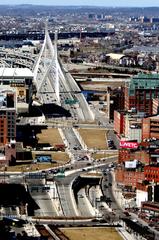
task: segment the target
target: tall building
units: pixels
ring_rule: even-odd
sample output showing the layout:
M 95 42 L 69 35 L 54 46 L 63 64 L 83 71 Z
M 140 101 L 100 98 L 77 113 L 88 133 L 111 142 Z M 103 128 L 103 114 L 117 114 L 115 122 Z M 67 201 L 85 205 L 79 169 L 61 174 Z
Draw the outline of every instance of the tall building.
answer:
M 142 128 L 141 130 L 142 123 L 142 119 L 144 116 L 144 114 L 138 113 L 137 115 L 137 113 L 122 111 L 114 111 L 114 130 L 118 136 L 121 140 L 125 140 L 129 141 L 136 140 L 137 142 L 141 142 L 142 136 Z
M 5 144 L 9 144 L 10 142 L 15 140 L 16 136 L 16 94 L 14 90 L 12 89 L 3 90 L 4 87 L 2 85 L 0 88 L 0 146 L 4 146 Z
M 125 108 L 126 110 L 130 110 L 133 108 L 134 108 L 139 112 L 144 112 L 148 114 L 152 115 L 153 111 L 152 103 L 154 98 L 158 98 L 159 94 L 159 74 L 138 74 L 137 76 L 133 77 L 130 81 L 125 87 Z
M 18 112 L 26 112 L 28 111 L 28 107 L 32 100 L 33 88 L 33 74 L 30 69 L 26 68 L 0 68 L 0 85 L 4 85 L 5 87 L 9 86 L 14 88 L 16 91 L 16 108 Z

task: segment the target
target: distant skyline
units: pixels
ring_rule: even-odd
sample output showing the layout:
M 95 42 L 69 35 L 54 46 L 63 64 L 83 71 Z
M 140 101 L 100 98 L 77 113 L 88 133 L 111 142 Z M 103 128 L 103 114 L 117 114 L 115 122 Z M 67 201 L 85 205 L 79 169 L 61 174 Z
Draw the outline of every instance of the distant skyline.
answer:
M 26 4 L 45 5 L 53 5 L 57 6 L 61 5 L 65 6 L 72 5 L 76 6 L 80 5 L 93 6 L 120 7 L 145 7 L 158 6 L 159 8 L 159 0 L 109 0 L 111 1 L 105 0 L 57 0 L 16 0 L 0 0 L 0 5 L 5 4 L 5 5 L 8 4 L 12 5 L 15 4 Z

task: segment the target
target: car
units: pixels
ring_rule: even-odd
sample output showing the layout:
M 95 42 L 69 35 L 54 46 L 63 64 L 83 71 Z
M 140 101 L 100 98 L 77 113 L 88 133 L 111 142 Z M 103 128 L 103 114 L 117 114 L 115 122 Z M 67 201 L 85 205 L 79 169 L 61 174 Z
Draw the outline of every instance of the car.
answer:
M 84 196 L 83 195 L 79 195 L 79 198 L 84 198 Z
M 108 222 L 104 219 L 99 220 L 100 223 L 106 223 Z
M 96 219 L 92 219 L 91 222 L 98 222 L 98 220 Z
M 91 163 L 87 163 L 87 166 L 91 166 Z
M 110 149 L 113 149 L 111 150 L 116 149 L 116 146 L 115 145 L 111 146 Z
M 108 196 L 105 200 L 107 203 L 111 203 L 112 201 Z
M 138 222 L 137 219 L 132 219 L 133 222 L 137 223 Z
M 127 217 L 132 216 L 128 213 L 130 212 L 124 211 L 124 213 Z

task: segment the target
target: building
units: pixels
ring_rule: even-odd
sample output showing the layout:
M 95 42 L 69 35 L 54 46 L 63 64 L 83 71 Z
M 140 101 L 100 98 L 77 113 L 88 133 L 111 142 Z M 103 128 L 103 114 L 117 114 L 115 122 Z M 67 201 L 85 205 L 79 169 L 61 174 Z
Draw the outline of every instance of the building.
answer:
M 120 111 L 124 110 L 124 88 L 122 87 L 119 88 L 111 89 L 108 88 L 108 92 L 110 93 L 110 119 L 114 119 L 114 111 L 119 110 L 117 111 L 122 110 Z M 108 102 L 108 97 L 107 100 Z
M 5 145 L 5 166 L 8 165 L 15 165 L 16 161 L 16 142 L 15 140 L 11 140 L 10 143 Z
M 144 112 L 150 115 L 152 115 L 153 111 L 152 105 L 153 101 L 154 98 L 158 98 L 159 94 L 159 74 L 137 74 L 139 75 L 133 77 L 129 83 L 125 86 L 125 109 L 127 110 L 136 109 L 137 112 Z
M 143 17 L 140 17 L 141 22 L 144 23 L 150 23 L 151 21 L 151 19 L 145 16 L 141 16 Z
M 150 162 L 150 158 L 151 156 L 148 151 L 143 150 L 127 149 L 119 149 L 118 161 L 119 165 L 120 163 L 124 163 L 124 162 L 136 159 L 140 162 L 144 164 L 149 164 Z
M 120 163 L 124 163 L 125 161 L 132 160 L 134 159 L 135 155 L 134 151 L 130 149 L 119 149 L 118 160 L 119 165 Z
M 150 117 L 146 118 L 143 118 L 142 125 L 142 138 L 143 140 L 148 139 L 154 138 L 159 139 L 159 115 Z
M 138 207 L 140 208 L 142 204 L 142 202 L 148 201 L 148 192 L 149 186 L 147 185 L 143 182 L 138 182 L 136 188 L 136 203 L 137 207 Z
M 154 218 L 152 217 L 158 216 L 159 212 L 159 203 L 157 202 L 145 201 L 141 203 L 141 214 L 144 214 L 142 213 L 146 214 L 147 218 L 148 217 Z M 159 219 L 157 219 L 157 223 L 158 221 Z M 148 215 L 149 213 L 149 216 Z
M 142 168 L 137 168 L 135 167 L 126 168 L 123 166 L 118 166 L 115 171 L 115 178 L 117 183 L 118 181 L 118 184 L 126 188 L 128 187 L 132 189 L 135 189 L 136 187 L 138 182 L 142 182 L 144 179 L 145 178 L 144 173 Z M 133 162 L 132 160 L 131 162 Z
M 127 141 L 132 140 L 130 141 L 134 140 L 138 142 L 141 142 L 142 136 L 142 130 L 141 128 L 142 124 L 142 120 L 140 116 L 136 114 L 126 114 L 124 117 L 124 131 L 123 133 L 124 137 Z
M 159 112 L 159 98 L 155 98 L 157 99 L 153 99 L 153 101 L 152 105 L 153 103 L 152 107 L 153 111 L 152 112 L 153 115 L 157 115 Z
M 16 95 L 15 91 L 11 90 L 2 90 L 1 88 L 0 93 L 0 145 L 4 145 L 10 143 L 11 140 L 15 140 L 16 136 L 16 102 L 15 104 Z
M 124 56 L 125 58 L 125 55 L 116 53 L 108 53 L 110 54 L 106 54 L 107 62 L 107 63 L 112 64 L 120 64 L 121 62 L 121 60 Z
M 152 17 L 151 19 L 150 17 L 150 22 L 153 23 L 159 23 L 159 18 L 157 17 Z
M 157 165 L 148 165 L 144 167 L 144 171 L 145 179 L 152 182 L 157 183 L 159 182 L 159 166 Z
M 137 114 L 132 112 L 120 111 L 114 111 L 114 130 L 119 137 L 119 138 L 127 141 L 131 141 L 134 140 L 138 142 L 141 142 L 142 136 L 142 128 L 141 130 L 142 124 L 142 119 L 143 115 L 141 114 Z
M 0 166 L 5 166 L 15 162 L 16 158 L 16 149 L 15 145 L 16 133 L 16 90 L 8 86 L 6 86 L 4 91 L 4 86 L 0 86 Z
M 14 88 L 15 90 L 16 88 L 16 108 L 18 112 L 24 112 L 28 111 L 28 106 L 30 102 L 31 104 L 32 99 L 33 85 L 33 74 L 30 69 L 26 68 L 0 68 L 0 85 L 9 86 Z
M 123 134 L 123 130 L 124 120 L 124 116 L 125 112 L 124 111 L 118 112 L 120 111 L 114 111 L 114 130 L 118 135 Z

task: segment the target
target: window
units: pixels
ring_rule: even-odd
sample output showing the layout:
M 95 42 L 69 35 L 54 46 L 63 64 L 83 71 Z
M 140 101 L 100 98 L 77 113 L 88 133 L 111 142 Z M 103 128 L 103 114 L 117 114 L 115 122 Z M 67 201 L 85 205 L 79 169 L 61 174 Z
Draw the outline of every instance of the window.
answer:
M 23 96 L 24 95 L 24 91 L 20 90 L 19 93 L 20 96 Z

